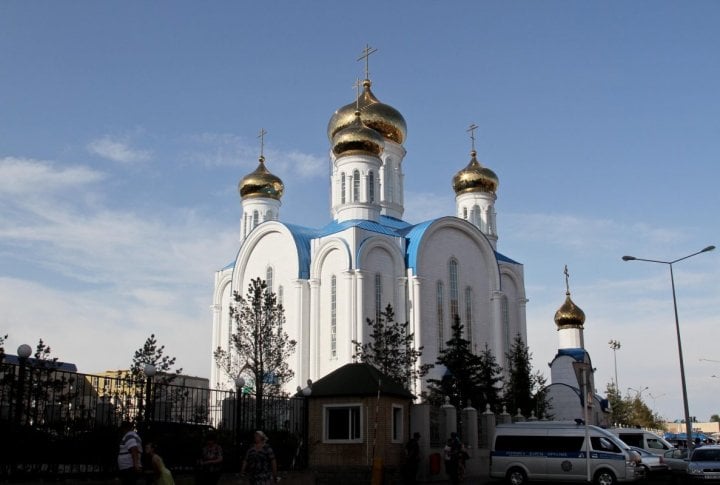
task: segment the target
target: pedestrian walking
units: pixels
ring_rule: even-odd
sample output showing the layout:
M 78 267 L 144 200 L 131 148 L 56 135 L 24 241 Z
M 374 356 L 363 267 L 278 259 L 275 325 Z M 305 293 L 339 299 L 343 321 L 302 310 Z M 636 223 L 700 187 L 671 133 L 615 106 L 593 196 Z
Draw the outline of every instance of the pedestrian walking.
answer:
M 122 421 L 120 428 L 120 433 L 121 437 L 119 445 L 117 460 L 119 478 L 122 485 L 135 485 L 137 482 L 142 470 L 141 461 L 143 448 L 140 436 L 134 431 L 132 423 L 128 421 Z
M 268 439 L 263 431 L 259 430 L 254 433 L 254 443 L 248 450 L 244 459 L 241 471 L 243 475 L 247 474 L 250 485 L 269 485 L 274 482 L 278 481 L 276 457 L 272 449 L 267 443 Z
M 149 480 L 152 485 L 175 485 L 172 475 L 169 469 L 167 469 L 162 458 L 156 452 L 156 448 L 154 443 L 147 443 L 145 446 L 145 452 L 148 458 L 152 472 L 149 476 Z
M 202 449 L 201 457 L 198 463 L 200 467 L 197 480 L 200 485 L 216 485 L 220 478 L 223 459 L 223 449 L 217 441 L 217 436 L 214 432 L 210 432 L 206 437 L 206 442 Z
M 420 450 L 419 441 L 421 436 L 419 432 L 415 432 L 406 445 L 405 452 L 404 481 L 406 485 L 415 485 L 418 470 L 420 462 Z

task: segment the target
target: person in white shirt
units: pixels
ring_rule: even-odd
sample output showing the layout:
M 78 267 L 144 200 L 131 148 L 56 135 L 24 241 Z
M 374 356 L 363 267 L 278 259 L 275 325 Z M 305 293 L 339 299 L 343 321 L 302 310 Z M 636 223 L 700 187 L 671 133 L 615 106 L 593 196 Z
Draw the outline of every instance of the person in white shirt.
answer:
M 123 485 L 135 485 L 141 472 L 141 457 L 143 448 L 141 438 L 133 429 L 133 424 L 127 421 L 123 421 L 120 427 L 121 440 L 120 441 L 117 461 L 118 467 L 118 473 L 120 480 Z

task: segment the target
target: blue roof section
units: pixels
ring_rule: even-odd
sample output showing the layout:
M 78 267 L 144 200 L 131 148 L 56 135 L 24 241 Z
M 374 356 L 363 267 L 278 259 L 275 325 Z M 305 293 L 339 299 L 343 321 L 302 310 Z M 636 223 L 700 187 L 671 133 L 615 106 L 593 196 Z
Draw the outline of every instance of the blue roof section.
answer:
M 223 271 L 227 269 L 234 268 L 235 264 L 235 261 L 233 260 L 225 266 L 221 268 L 221 271 Z
M 395 237 L 402 237 L 406 239 L 406 248 L 405 261 L 406 267 L 410 268 L 417 274 L 417 261 L 421 242 L 425 232 L 431 224 L 439 219 L 433 219 L 413 225 L 403 220 L 387 216 L 380 216 L 377 222 L 369 220 L 357 219 L 342 221 L 334 220 L 321 228 L 317 229 L 281 222 L 291 233 L 295 241 L 298 252 L 299 273 L 298 278 L 305 279 L 310 278 L 311 241 L 316 238 L 328 236 L 339 233 L 349 228 L 358 228 L 379 234 Z M 494 253 L 498 262 L 504 262 L 514 264 L 522 264 L 496 251 Z M 234 260 L 222 268 L 222 270 L 233 268 L 236 262 Z
M 406 267 L 411 268 L 416 275 L 417 273 L 417 261 L 421 242 L 424 234 L 427 229 L 435 220 L 429 220 L 408 228 L 403 231 L 407 240 L 406 257 Z
M 354 227 L 381 234 L 397 237 L 400 235 L 395 227 L 387 226 L 381 223 L 368 220 L 363 220 L 356 219 L 339 222 L 335 221 L 331 222 L 318 231 L 317 237 L 322 237 L 337 233 L 349 228 Z
M 564 356 L 566 355 L 571 357 L 575 360 L 579 362 L 583 362 L 586 354 L 586 350 L 582 348 L 572 348 L 570 349 L 559 349 L 557 356 Z
M 310 275 L 310 267 L 311 253 L 310 255 L 311 240 L 318 237 L 318 231 L 313 229 L 292 224 L 283 223 L 291 233 L 295 241 L 298 254 L 298 259 L 299 269 L 298 278 L 305 279 L 309 279 Z
M 495 252 L 496 258 L 498 262 L 506 262 L 508 263 L 521 265 L 522 263 L 517 262 L 506 256 L 496 251 Z

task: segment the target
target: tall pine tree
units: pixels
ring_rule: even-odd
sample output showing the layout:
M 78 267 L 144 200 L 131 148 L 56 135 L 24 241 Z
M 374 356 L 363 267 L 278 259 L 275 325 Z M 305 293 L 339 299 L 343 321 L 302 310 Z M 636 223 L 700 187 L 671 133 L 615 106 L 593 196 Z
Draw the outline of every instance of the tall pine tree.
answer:
M 369 342 L 364 344 L 353 340 L 356 354 L 352 357 L 374 366 L 397 382 L 409 389 L 416 380 L 425 376 L 433 364 L 425 364 L 418 366 L 417 362 L 422 354 L 423 347 L 414 348 L 414 334 L 408 332 L 408 322 L 402 323 L 395 320 L 393 307 L 389 304 L 376 320 L 367 319 L 367 323 L 372 329 Z
M 518 412 L 525 416 L 534 414 L 538 417 L 548 417 L 551 409 L 545 390 L 546 378 L 539 372 L 533 372 L 531 363 L 532 355 L 520 334 L 517 334 L 510 350 L 507 354 L 508 374 L 503 401 L 509 413 L 514 414 Z

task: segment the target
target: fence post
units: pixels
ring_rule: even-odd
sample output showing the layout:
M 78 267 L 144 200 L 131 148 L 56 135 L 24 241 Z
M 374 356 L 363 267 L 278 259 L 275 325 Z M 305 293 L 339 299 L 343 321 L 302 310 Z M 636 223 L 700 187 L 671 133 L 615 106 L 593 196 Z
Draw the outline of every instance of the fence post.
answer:
M 526 418 L 522 415 L 521 410 L 520 408 L 517 409 L 517 413 L 516 415 L 512 417 L 512 421 L 515 422 L 522 422 L 526 421 Z
M 486 404 L 486 408 L 485 412 L 481 415 L 481 426 L 480 447 L 485 449 L 490 448 L 492 436 L 495 434 L 496 419 L 496 415 L 491 411 L 490 404 Z
M 473 408 L 469 400 L 467 407 L 462 410 L 463 420 L 463 439 L 468 449 L 470 455 L 473 456 L 478 448 L 478 421 L 477 410 Z
M 441 438 L 443 443 L 449 438 L 451 433 L 457 432 L 457 410 L 449 401 L 449 397 L 446 397 L 445 403 L 441 407 L 442 420 L 441 425 Z
M 502 411 L 502 412 L 499 417 L 498 422 L 503 424 L 512 423 L 512 419 L 511 415 L 507 412 L 506 406 L 503 406 Z

